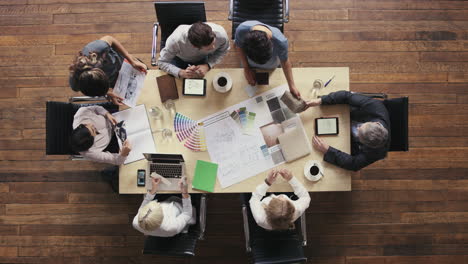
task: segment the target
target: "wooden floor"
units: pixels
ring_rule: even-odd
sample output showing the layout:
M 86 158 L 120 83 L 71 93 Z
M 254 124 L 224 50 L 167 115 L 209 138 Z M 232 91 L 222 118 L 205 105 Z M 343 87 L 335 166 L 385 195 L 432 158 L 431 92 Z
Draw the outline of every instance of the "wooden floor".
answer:
M 307 213 L 308 242 L 306 253 L 311 263 L 386 263 L 468 263 L 468 1 L 446 0 L 290 0 L 291 18 L 285 29 L 290 45 L 290 57 L 294 66 L 346 66 L 350 68 L 351 91 L 384 92 L 394 97 L 403 95 L 410 96 L 410 151 L 406 153 L 390 153 L 387 159 L 372 165 L 353 178 L 351 193 L 311 193 L 312 201 Z M 102 165 L 85 162 L 73 162 L 62 156 L 45 156 L 45 100 L 64 100 L 74 94 L 67 84 L 67 66 L 83 45 L 107 33 L 116 37 L 134 54 L 150 64 L 151 31 L 155 16 L 151 1 L 113 0 L 0 0 L 0 263 L 61 263 L 74 264 L 113 263 L 244 263 L 250 260 L 245 252 L 240 206 L 237 195 L 218 195 L 209 197 L 206 240 L 198 243 L 197 256 L 188 260 L 141 256 L 143 236 L 131 229 L 130 223 L 141 202 L 141 196 L 115 195 L 99 175 Z M 206 0 L 207 19 L 223 25 L 230 35 L 230 23 L 227 19 L 229 1 Z M 232 67 L 239 65 L 235 52 L 231 51 L 222 65 Z

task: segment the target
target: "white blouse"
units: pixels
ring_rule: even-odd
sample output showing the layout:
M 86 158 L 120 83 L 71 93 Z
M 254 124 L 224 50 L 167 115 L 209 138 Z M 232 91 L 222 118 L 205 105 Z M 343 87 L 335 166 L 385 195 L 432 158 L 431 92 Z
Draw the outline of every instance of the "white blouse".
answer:
M 161 237 L 169 237 L 174 236 L 182 232 L 187 225 L 195 223 L 195 219 L 193 216 L 193 210 L 190 197 L 182 199 L 182 204 L 173 201 L 169 202 L 164 201 L 160 203 L 164 217 L 160 227 L 154 230 L 150 231 L 146 231 L 141 228 L 138 223 L 138 219 L 139 213 L 134 217 L 132 225 L 136 229 L 146 235 Z M 155 195 L 147 193 L 140 207 L 141 208 L 143 207 L 154 199 Z
M 265 195 L 269 187 L 265 182 L 258 186 L 252 194 L 252 196 L 249 202 L 252 214 L 257 224 L 261 227 L 265 229 L 272 230 L 271 226 L 268 222 L 264 206 L 268 205 L 272 198 L 277 197 L 275 194 L 271 194 L 271 195 L 262 199 Z M 294 214 L 293 221 L 296 221 L 305 211 L 309 206 L 311 198 L 309 194 L 302 184 L 294 176 L 289 182 L 298 198 L 300 198 L 296 200 L 292 200 L 284 194 L 279 195 L 279 197 L 283 196 L 284 197 L 291 201 L 295 208 L 295 212 Z
M 108 163 L 116 165 L 120 165 L 124 163 L 126 156 L 123 156 L 118 153 L 102 152 L 109 144 L 111 140 L 113 131 L 111 122 L 104 116 L 109 112 L 101 106 L 89 106 L 87 107 L 81 107 L 75 114 L 73 122 L 73 130 L 81 124 L 92 124 L 96 129 L 98 133 L 94 138 L 94 143 L 87 151 L 79 152 L 83 157 L 89 160 L 99 162 Z

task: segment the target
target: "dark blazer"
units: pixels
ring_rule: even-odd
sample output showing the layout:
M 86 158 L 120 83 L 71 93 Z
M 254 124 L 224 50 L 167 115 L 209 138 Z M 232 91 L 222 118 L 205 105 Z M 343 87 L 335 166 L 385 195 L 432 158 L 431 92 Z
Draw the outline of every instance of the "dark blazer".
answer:
M 363 123 L 368 122 L 379 122 L 387 129 L 389 134 L 388 137 L 390 140 L 390 120 L 388 112 L 382 101 L 370 98 L 366 96 L 345 91 L 338 91 L 322 97 L 322 105 L 347 104 L 351 105 L 351 120 L 354 121 Z M 386 157 L 389 146 L 389 139 L 383 148 L 370 148 L 351 138 L 351 155 L 343 152 L 330 146 L 324 156 L 324 160 L 342 168 L 349 170 L 357 171 L 377 161 Z

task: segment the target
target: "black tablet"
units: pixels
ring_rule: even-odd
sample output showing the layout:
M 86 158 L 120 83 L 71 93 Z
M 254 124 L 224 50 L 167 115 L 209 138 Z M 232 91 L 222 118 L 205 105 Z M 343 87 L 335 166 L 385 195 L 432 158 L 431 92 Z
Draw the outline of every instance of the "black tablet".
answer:
M 256 72 L 255 75 L 256 81 L 258 85 L 268 85 L 269 83 L 269 73 L 267 72 Z
M 201 96 L 205 96 L 206 94 L 206 80 L 204 79 L 184 79 L 183 88 L 183 95 Z
M 316 135 L 336 135 L 339 133 L 338 118 L 336 117 L 323 117 L 321 118 L 316 118 L 315 121 L 315 131 Z

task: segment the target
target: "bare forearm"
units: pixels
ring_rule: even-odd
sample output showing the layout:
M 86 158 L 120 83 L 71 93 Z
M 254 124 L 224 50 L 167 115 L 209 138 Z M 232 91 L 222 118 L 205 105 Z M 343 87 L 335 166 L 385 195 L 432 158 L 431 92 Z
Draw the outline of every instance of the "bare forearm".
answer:
M 244 68 L 249 68 L 249 66 L 247 58 L 245 54 L 241 48 L 240 47 L 236 47 L 237 51 L 239 52 L 239 56 L 241 60 L 242 64 Z
M 124 57 L 133 65 L 134 63 L 134 57 L 129 54 L 129 53 L 121 43 L 115 38 L 111 36 L 106 36 L 102 38 L 101 39 L 109 43 L 110 46 L 111 44 L 111 47 Z
M 289 60 L 284 61 L 281 62 L 282 68 L 287 81 L 288 85 L 290 89 L 296 89 L 296 88 L 293 77 L 292 69 L 292 65 Z

